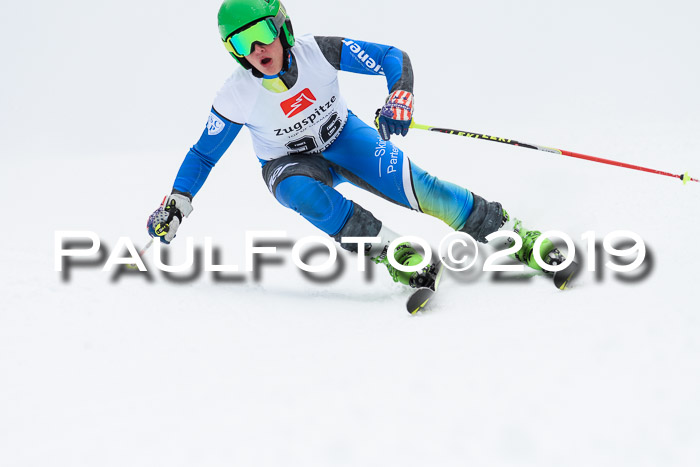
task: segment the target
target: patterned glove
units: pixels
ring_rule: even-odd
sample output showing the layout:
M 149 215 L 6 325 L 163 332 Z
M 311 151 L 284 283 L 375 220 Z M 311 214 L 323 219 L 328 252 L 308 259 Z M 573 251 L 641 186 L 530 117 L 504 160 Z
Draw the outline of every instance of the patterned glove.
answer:
M 169 244 L 175 238 L 177 230 L 182 221 L 183 217 L 187 217 L 193 210 L 190 198 L 182 194 L 172 194 L 164 199 L 160 207 L 149 216 L 147 223 L 148 234 L 152 237 L 158 237 L 162 243 Z
M 414 98 L 412 92 L 397 90 L 392 93 L 388 98 L 384 106 L 378 111 L 377 126 L 380 134 L 383 140 L 389 140 L 391 134 L 406 136 L 412 120 L 413 106 Z

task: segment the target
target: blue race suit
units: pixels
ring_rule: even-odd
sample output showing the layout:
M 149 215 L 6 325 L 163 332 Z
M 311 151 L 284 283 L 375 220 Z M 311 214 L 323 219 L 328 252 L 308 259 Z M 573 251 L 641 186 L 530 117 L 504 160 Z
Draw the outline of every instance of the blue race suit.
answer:
M 263 175 L 270 190 L 281 204 L 294 210 L 328 235 L 337 237 L 360 208 L 333 188 L 340 183 L 349 182 L 399 205 L 437 217 L 456 230 L 462 229 L 470 215 L 474 204 L 474 195 L 468 190 L 432 176 L 408 159 L 400 149 L 390 141 L 383 141 L 376 130 L 348 111 L 347 118 L 330 146 L 318 153 L 293 153 L 272 159 L 259 157 L 263 168 Z M 393 47 L 372 43 L 332 37 L 314 37 L 318 47 L 329 64 L 337 70 L 374 75 L 386 75 L 389 93 L 395 90 L 413 91 L 413 77 L 410 61 L 405 53 Z M 198 142 L 188 152 L 175 180 L 174 191 L 194 196 L 201 188 L 211 170 L 223 155 L 244 125 L 233 121 L 217 109 L 215 103 L 204 131 Z M 277 88 L 290 89 L 303 71 L 295 68 L 295 45 L 285 57 L 289 63 L 279 75 L 262 77 L 261 85 L 269 89 Z M 362 234 L 372 237 L 377 232 L 359 230 Z M 352 232 L 358 234 L 356 227 Z

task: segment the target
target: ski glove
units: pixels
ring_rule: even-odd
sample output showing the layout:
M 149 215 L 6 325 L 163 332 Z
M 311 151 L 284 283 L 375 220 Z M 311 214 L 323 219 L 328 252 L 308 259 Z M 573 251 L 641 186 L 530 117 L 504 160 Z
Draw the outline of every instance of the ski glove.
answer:
M 412 120 L 413 106 L 414 99 L 412 92 L 397 90 L 392 93 L 388 98 L 384 106 L 377 111 L 377 127 L 383 140 L 389 140 L 391 134 L 406 136 Z
M 151 237 L 158 237 L 162 243 L 169 244 L 175 238 L 177 230 L 182 221 L 183 217 L 187 217 L 193 210 L 190 198 L 182 194 L 172 194 L 165 198 L 159 208 L 150 215 L 147 222 L 147 226 L 148 232 Z

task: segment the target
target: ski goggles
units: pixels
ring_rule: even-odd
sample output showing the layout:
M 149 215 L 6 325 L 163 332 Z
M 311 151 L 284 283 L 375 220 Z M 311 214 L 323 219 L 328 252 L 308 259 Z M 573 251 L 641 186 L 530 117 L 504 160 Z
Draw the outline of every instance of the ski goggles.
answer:
M 279 28 L 283 24 L 285 16 L 281 9 L 275 18 L 269 17 L 261 20 L 236 33 L 232 34 L 225 42 L 226 49 L 238 57 L 245 57 L 253 52 L 255 43 L 260 43 L 264 45 L 269 45 L 279 36 Z

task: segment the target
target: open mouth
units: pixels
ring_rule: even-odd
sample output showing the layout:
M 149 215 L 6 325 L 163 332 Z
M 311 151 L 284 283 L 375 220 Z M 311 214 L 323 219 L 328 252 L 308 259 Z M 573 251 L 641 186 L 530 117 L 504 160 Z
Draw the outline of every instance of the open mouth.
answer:
M 261 64 L 265 66 L 269 64 L 272 60 L 271 58 L 265 58 L 261 60 Z

